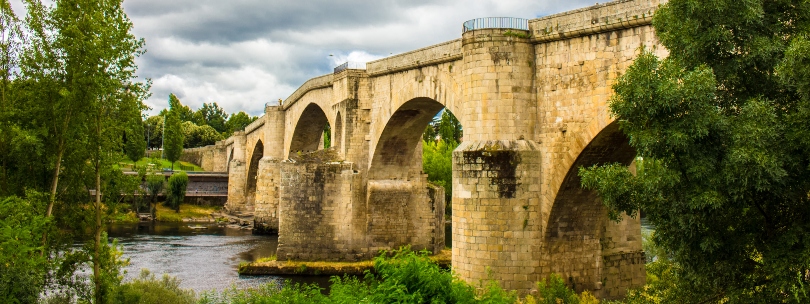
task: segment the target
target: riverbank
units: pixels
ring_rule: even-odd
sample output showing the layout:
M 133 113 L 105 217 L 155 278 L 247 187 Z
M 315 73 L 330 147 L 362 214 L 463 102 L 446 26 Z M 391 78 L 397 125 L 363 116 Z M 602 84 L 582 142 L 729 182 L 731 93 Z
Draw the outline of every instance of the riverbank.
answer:
M 203 206 L 188 204 L 181 204 L 179 212 L 164 206 L 160 203 L 155 205 L 156 211 L 156 222 L 173 223 L 185 222 L 204 223 L 208 223 L 221 222 L 226 223 L 230 221 L 220 213 L 221 206 Z M 119 224 L 127 224 L 140 222 L 139 215 L 133 212 L 121 213 L 112 215 L 112 223 Z
M 351 275 L 363 275 L 366 270 L 374 271 L 374 261 L 342 262 L 314 261 L 316 262 L 296 261 L 277 261 L 274 257 L 260 259 L 252 263 L 244 263 L 240 265 L 238 271 L 240 275 L 297 275 L 320 276 L 331 276 L 336 275 L 341 276 L 346 274 Z M 432 261 L 441 267 L 446 268 L 450 266 L 451 260 L 451 249 L 445 249 L 437 254 L 427 257 Z

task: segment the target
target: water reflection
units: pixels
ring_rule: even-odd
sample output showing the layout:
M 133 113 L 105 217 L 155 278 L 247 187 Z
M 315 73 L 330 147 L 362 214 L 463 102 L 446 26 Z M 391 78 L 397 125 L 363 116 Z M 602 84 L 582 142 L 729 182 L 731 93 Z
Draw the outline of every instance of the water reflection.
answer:
M 232 286 L 243 288 L 280 280 L 282 278 L 271 276 L 239 276 L 237 272 L 238 266 L 243 261 L 251 262 L 274 254 L 278 245 L 277 237 L 252 235 L 250 231 L 217 226 L 216 224 L 192 224 L 196 229 L 191 228 L 188 223 L 146 223 L 127 225 L 113 225 L 109 230 L 110 237 L 116 238 L 123 248 L 124 258 L 128 258 L 130 263 L 125 269 L 127 279 L 137 277 L 141 269 L 147 269 L 157 274 L 167 273 L 180 279 L 182 288 L 190 288 L 200 292 L 214 289 L 221 290 Z

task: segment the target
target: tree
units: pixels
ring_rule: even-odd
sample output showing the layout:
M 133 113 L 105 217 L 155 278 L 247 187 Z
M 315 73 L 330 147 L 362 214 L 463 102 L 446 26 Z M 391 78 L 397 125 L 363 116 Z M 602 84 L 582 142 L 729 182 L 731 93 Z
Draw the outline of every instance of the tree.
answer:
M 182 108 L 182 107 L 174 94 L 170 94 L 170 105 L 171 107 L 167 114 L 166 118 L 164 134 L 164 152 L 165 156 L 172 164 L 172 171 L 175 162 L 181 157 L 183 150 L 183 146 L 184 136 L 178 112 L 174 110 Z
M 442 140 L 437 142 L 436 140 L 427 142 L 423 141 L 423 151 L 422 160 L 424 173 L 428 175 L 428 181 L 444 188 L 446 202 L 450 202 L 452 198 L 452 152 L 459 144 L 451 139 L 449 142 Z M 451 215 L 451 204 L 447 203 L 445 213 Z
M 185 172 L 181 171 L 172 174 L 168 181 L 167 197 L 166 202 L 167 206 L 173 209 L 178 213 L 180 206 L 184 200 L 188 183 L 188 176 Z
M 620 165 L 612 164 L 580 169 L 583 186 L 597 191 L 615 219 L 622 212 L 632 215 L 642 208 L 656 229 L 654 241 L 668 251 L 676 264 L 673 268 L 676 292 L 695 302 L 807 302 L 810 283 L 810 176 L 810 30 L 810 3 L 803 1 L 710 1 L 670 0 L 655 13 L 653 24 L 660 41 L 671 53 L 663 61 L 645 50 L 613 87 L 615 94 L 610 103 L 610 109 L 639 156 L 636 176 Z M 678 301 L 669 297 L 662 302 Z
M 173 94 L 170 94 L 169 107 L 168 109 L 164 109 L 158 114 L 161 116 L 165 116 L 170 110 L 174 109 L 178 116 L 178 117 L 181 122 L 190 121 L 194 122 L 195 118 L 194 117 L 194 113 L 188 106 L 181 104 L 180 100 Z
M 42 277 L 50 268 L 47 257 L 40 255 L 41 237 L 47 229 L 47 219 L 42 215 L 41 206 L 37 206 L 34 202 L 13 196 L 0 198 L 0 249 L 0 266 L 0 300 L 4 303 L 36 303 L 45 285 Z
M 450 142 L 450 141 L 461 142 L 462 134 L 462 128 L 460 123 L 457 119 L 449 110 L 445 109 L 442 114 L 438 129 L 438 133 L 443 141 Z
M 134 112 L 139 113 L 145 108 L 141 101 L 148 96 L 148 83 L 134 83 L 136 68 L 134 61 L 143 51 L 144 41 L 131 34 L 132 24 L 123 10 L 121 1 L 66 0 L 57 2 L 47 17 L 57 34 L 53 44 L 58 51 L 59 59 L 65 61 L 65 76 L 66 84 L 61 93 L 82 104 L 87 118 L 82 122 L 86 133 L 89 164 L 95 177 L 95 221 L 92 227 L 94 234 L 91 259 L 93 266 L 94 302 L 99 303 L 105 302 L 110 292 L 119 281 L 116 256 L 102 239 L 104 230 L 102 216 L 102 192 L 113 187 L 113 179 L 106 179 L 102 184 L 102 175 L 109 175 L 111 171 L 118 171 L 112 166 L 120 159 L 126 123 Z M 120 196 L 115 191 L 106 194 L 107 198 Z
M 128 158 L 135 162 L 136 162 L 145 156 L 145 151 L 147 147 L 147 143 L 144 136 L 145 135 L 144 128 L 144 123 L 141 119 L 140 112 L 138 112 L 136 116 L 131 120 L 131 124 L 127 130 L 125 140 L 126 140 L 125 151 Z
M 238 112 L 238 113 L 231 115 L 226 123 L 227 129 L 227 134 L 223 137 L 228 137 L 234 133 L 235 131 L 244 130 L 246 126 L 247 126 L 259 117 L 252 117 L 242 111 Z
M 149 197 L 149 211 L 153 222 L 156 218 L 155 209 L 155 205 L 158 195 L 164 190 L 166 181 L 164 175 L 153 172 L 146 176 L 146 184 L 147 190 Z
M 220 133 L 210 126 L 206 125 L 199 126 L 191 122 L 183 122 L 182 127 L 184 135 L 184 148 L 192 148 L 205 146 L 214 144 L 218 141 L 224 139 Z
M 147 118 L 144 122 L 145 135 L 147 139 L 147 144 L 148 148 L 153 149 L 157 149 L 162 147 L 163 139 L 163 129 L 164 117 L 159 115 L 155 115 Z
M 227 132 L 226 122 L 228 119 L 228 114 L 220 107 L 215 102 L 210 104 L 208 103 L 203 103 L 202 107 L 197 110 L 194 114 L 194 123 L 200 126 L 206 125 L 211 127 L 218 132 L 223 133 Z

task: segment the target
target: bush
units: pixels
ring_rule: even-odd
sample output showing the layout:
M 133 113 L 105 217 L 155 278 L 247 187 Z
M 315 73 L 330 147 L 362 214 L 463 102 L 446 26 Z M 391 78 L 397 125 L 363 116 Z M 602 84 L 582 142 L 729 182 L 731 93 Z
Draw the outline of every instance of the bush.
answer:
M 556 274 L 552 274 L 548 280 L 544 280 L 538 283 L 538 303 L 553 304 L 577 304 L 581 302 L 575 291 L 566 286 L 562 278 Z
M 323 295 L 317 286 L 285 283 L 280 286 L 276 284 L 268 284 L 258 288 L 246 290 L 231 289 L 219 294 L 213 293 L 204 294 L 201 303 L 405 303 L 513 303 L 517 300 L 514 292 L 506 292 L 494 282 L 489 282 L 488 286 L 479 293 L 471 286 L 453 276 L 450 270 L 442 269 L 428 258 L 426 253 L 415 253 L 407 249 L 395 252 L 393 257 L 380 256 L 375 259 L 375 267 L 377 274 L 367 272 L 364 278 L 332 276 L 329 296 Z
M 130 282 L 121 285 L 117 290 L 114 302 L 123 304 L 138 303 L 142 304 L 157 303 L 175 304 L 192 303 L 196 302 L 194 292 L 190 290 L 179 288 L 180 280 L 165 273 L 161 279 L 157 279 L 154 274 L 143 268 L 138 278 Z
M 172 208 L 177 212 L 179 212 L 179 208 L 184 199 L 186 193 L 186 189 L 188 184 L 188 175 L 184 172 L 176 172 L 169 178 L 168 183 L 167 196 L 166 203 L 167 207 Z
M 36 210 L 41 210 L 43 206 L 35 206 L 32 201 L 12 196 L 0 199 L 0 303 L 28 303 L 35 302 L 43 289 L 44 275 L 49 267 L 47 257 L 40 254 L 43 233 L 46 231 L 47 220 Z

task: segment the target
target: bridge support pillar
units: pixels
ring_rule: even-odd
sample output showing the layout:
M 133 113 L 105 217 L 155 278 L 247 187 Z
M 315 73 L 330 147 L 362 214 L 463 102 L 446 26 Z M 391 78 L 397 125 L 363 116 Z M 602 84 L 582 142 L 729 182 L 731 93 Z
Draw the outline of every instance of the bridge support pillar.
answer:
M 247 172 L 245 156 L 245 141 L 246 139 L 244 131 L 238 131 L 234 133 L 233 154 L 232 160 L 228 164 L 229 168 L 228 191 L 228 199 L 225 208 L 228 212 L 243 212 L 246 204 L 245 190 L 247 179 Z
M 263 234 L 277 234 L 279 230 L 279 188 L 281 180 L 281 162 L 284 158 L 283 151 L 280 147 L 284 147 L 285 119 L 285 113 L 280 106 L 266 106 L 264 119 L 267 130 L 264 134 L 264 142 L 267 148 L 264 151 L 264 156 L 259 162 L 257 176 L 257 181 L 255 199 L 254 226 L 254 233 Z
M 540 278 L 537 274 L 541 258 L 540 207 L 540 151 L 533 141 L 518 140 L 514 141 L 489 141 L 463 142 L 453 153 L 453 198 L 452 257 L 454 270 L 467 282 L 479 282 L 494 279 L 500 282 L 503 289 L 529 291 Z
M 540 278 L 538 272 L 543 252 L 540 213 L 541 155 L 539 147 L 534 140 L 537 110 L 534 88 L 534 47 L 529 40 L 527 31 L 499 29 L 479 29 L 465 32 L 462 37 L 463 59 L 462 85 L 463 91 L 464 142 L 453 152 L 453 191 L 452 212 L 453 248 L 452 263 L 461 278 L 471 283 L 495 279 L 504 289 L 528 292 Z

